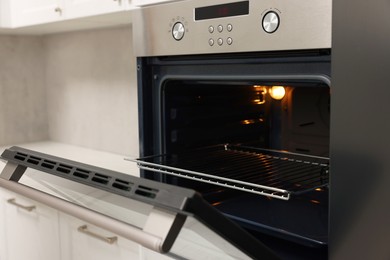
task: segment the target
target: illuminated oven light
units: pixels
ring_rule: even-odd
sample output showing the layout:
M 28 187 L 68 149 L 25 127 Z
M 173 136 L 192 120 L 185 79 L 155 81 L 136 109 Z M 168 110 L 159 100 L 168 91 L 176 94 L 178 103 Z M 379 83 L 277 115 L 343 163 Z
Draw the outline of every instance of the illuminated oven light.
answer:
M 285 88 L 282 86 L 272 86 L 269 91 L 270 94 L 273 99 L 278 100 L 282 100 L 285 95 Z

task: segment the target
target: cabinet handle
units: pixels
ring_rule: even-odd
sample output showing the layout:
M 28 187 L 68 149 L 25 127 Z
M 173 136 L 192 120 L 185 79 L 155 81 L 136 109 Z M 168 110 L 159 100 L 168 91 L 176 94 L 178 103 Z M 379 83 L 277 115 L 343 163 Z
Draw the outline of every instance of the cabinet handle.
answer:
M 32 205 L 34 206 L 25 206 L 18 203 L 17 203 L 15 198 L 12 198 L 7 200 L 8 203 L 13 205 L 17 207 L 27 211 L 30 212 L 36 208 L 36 206 Z
M 78 226 L 78 231 L 85 234 L 103 241 L 109 244 L 111 244 L 115 243 L 118 239 L 116 236 L 112 237 L 106 237 L 95 233 L 89 230 L 87 225 L 83 225 L 79 227 Z
M 170 246 L 170 242 L 176 241 L 172 237 L 176 237 L 180 227 L 177 223 L 173 223 L 171 227 L 173 231 L 163 238 L 156 234 L 150 232 L 146 232 L 139 228 L 132 225 L 102 214 L 92 210 L 72 203 L 67 201 L 18 183 L 15 181 L 10 181 L 3 178 L 0 176 L 0 187 L 4 188 L 41 203 L 87 222 L 103 228 L 113 233 L 137 243 L 156 252 L 165 253 L 170 249 L 164 245 Z M 12 163 L 8 162 L 7 164 L 11 169 Z M 5 174 L 7 176 L 8 172 L 4 171 L 1 175 Z
M 59 7 L 58 7 L 53 10 L 58 13 L 60 14 L 58 15 L 62 15 L 62 9 Z

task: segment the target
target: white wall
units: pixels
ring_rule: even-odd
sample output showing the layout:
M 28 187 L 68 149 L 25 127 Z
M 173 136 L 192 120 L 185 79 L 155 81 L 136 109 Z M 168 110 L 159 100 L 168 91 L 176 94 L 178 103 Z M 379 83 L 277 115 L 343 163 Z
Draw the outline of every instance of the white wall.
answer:
M 132 36 L 131 26 L 124 27 L 66 33 L 43 36 L 8 36 L 0 35 L 0 145 L 5 145 L 48 140 L 100 150 L 134 157 L 138 157 L 138 128 L 136 74 L 135 58 L 132 52 Z
M 46 56 L 46 77 L 49 131 L 50 140 L 77 145 L 100 150 L 133 156 L 138 156 L 138 131 L 136 77 L 135 58 L 132 52 L 131 26 L 126 27 L 76 32 L 45 36 L 44 41 Z
M 43 40 L 41 37 L 27 36 L 8 36 L 0 35 L 0 145 L 7 145 L 49 139 L 47 114 L 46 93 L 44 74 L 45 74 Z

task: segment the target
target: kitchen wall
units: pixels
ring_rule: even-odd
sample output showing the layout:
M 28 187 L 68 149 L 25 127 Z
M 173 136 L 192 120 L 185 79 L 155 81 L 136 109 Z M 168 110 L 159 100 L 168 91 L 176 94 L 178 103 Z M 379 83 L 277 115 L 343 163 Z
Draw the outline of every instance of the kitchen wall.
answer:
M 45 140 L 49 138 L 45 82 L 44 44 L 42 37 L 32 36 L 10 36 L 0 35 L 0 145 L 7 145 L 34 141 Z
M 46 56 L 46 76 L 49 135 L 51 140 L 132 156 L 138 156 L 138 131 L 136 77 L 135 58 L 132 52 L 132 45 L 131 26 L 124 27 L 67 33 L 44 36 L 44 41 Z
M 65 33 L 42 36 L 8 36 L 0 35 L 0 145 L 6 145 L 48 140 L 90 148 L 134 157 L 138 156 L 138 133 L 136 77 L 135 58 L 132 52 L 132 29 L 130 25 L 122 27 Z

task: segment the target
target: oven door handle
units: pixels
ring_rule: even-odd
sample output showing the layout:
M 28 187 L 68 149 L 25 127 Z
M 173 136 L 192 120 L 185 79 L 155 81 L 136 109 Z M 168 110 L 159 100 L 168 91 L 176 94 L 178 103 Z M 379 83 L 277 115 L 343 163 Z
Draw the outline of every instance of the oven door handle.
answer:
M 79 206 L 70 202 L 10 180 L 5 179 L 3 174 L 6 169 L 14 168 L 9 164 L 0 176 L 0 186 L 6 189 L 24 196 L 82 220 L 130 240 L 159 253 L 165 253 L 169 251 L 182 227 L 186 218 L 182 215 L 155 208 L 152 211 L 147 220 L 146 231 L 132 225 L 115 219 L 84 207 Z M 158 229 L 152 227 L 159 226 Z M 164 219 L 163 223 L 159 220 Z

